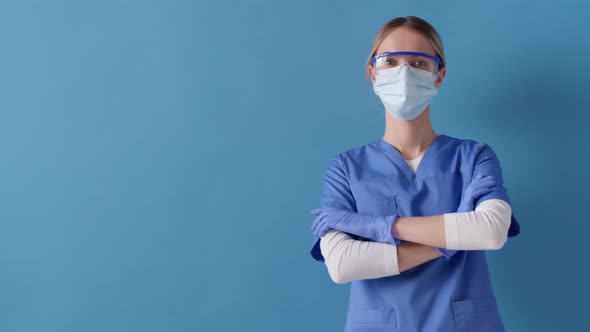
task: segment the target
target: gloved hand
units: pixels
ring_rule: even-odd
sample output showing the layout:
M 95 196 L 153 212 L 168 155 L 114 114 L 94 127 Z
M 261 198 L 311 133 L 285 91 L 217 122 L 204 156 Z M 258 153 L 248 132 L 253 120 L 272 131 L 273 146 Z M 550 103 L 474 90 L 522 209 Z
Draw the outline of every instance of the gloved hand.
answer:
M 460 204 L 458 208 L 457 212 L 466 212 L 475 210 L 475 201 L 482 196 L 492 191 L 492 189 L 495 185 L 495 179 L 491 176 L 485 176 L 481 175 L 472 181 L 467 187 L 463 193 Z
M 486 176 L 480 175 L 479 177 L 473 180 L 467 187 L 463 193 L 460 204 L 456 212 L 466 212 L 474 210 L 475 201 L 482 196 L 487 194 L 492 191 L 492 189 L 495 185 L 495 179 L 491 176 Z M 444 256 L 447 261 L 459 250 L 453 250 L 442 248 L 435 247 L 438 251 Z
M 317 216 L 313 222 L 311 228 L 315 236 L 322 237 L 328 230 L 333 229 L 360 236 L 374 241 L 395 244 L 399 244 L 400 240 L 392 237 L 391 230 L 393 225 L 399 217 L 397 214 L 389 216 L 372 216 L 364 215 L 345 210 L 333 208 L 319 208 L 311 211 L 311 213 Z

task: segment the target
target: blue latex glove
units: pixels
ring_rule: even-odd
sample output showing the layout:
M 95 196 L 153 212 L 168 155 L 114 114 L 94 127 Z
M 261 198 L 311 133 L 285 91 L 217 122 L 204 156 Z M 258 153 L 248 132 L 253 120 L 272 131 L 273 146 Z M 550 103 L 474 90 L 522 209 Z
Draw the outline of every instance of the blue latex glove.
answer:
M 495 185 L 495 181 L 493 176 L 480 176 L 473 180 L 467 187 L 463 193 L 460 204 L 456 212 L 466 212 L 474 210 L 474 204 L 476 200 L 480 197 L 489 193 Z M 453 250 L 442 248 L 435 247 L 438 251 L 444 256 L 447 261 L 459 250 Z
M 492 191 L 492 189 L 495 185 L 495 179 L 491 176 L 485 176 L 481 175 L 476 179 L 469 184 L 464 192 L 457 212 L 463 212 L 472 211 L 475 209 L 474 205 L 476 200 L 480 197 Z
M 395 244 L 399 244 L 400 241 L 392 237 L 391 230 L 393 225 L 399 217 L 397 214 L 389 216 L 372 216 L 364 215 L 345 210 L 333 208 L 319 208 L 311 211 L 311 213 L 317 216 L 312 224 L 311 229 L 315 236 L 322 237 L 328 230 L 333 229 L 360 236 L 374 241 Z

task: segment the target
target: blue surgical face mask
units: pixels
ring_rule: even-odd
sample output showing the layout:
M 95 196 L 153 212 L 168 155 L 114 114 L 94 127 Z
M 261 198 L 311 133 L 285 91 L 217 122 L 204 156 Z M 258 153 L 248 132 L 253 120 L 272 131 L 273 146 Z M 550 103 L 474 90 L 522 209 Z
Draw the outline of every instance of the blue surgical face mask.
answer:
M 377 73 L 373 88 L 376 95 L 379 96 L 387 111 L 400 120 L 412 120 L 422 113 L 437 93 L 437 89 L 434 84 L 437 76 L 431 72 L 414 68 L 404 63 L 399 66 L 382 70 Z

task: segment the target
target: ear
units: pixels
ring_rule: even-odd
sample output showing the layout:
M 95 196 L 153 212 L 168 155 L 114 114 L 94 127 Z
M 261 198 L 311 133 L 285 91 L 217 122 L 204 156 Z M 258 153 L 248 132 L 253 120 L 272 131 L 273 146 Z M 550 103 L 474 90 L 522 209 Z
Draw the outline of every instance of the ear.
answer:
M 372 66 L 367 66 L 366 72 L 367 74 L 370 78 L 372 83 L 376 82 L 375 81 L 375 77 Z
M 444 68 L 441 68 L 437 75 L 437 79 L 435 81 L 435 87 L 438 89 L 442 83 L 446 74 L 446 67 L 442 67 Z

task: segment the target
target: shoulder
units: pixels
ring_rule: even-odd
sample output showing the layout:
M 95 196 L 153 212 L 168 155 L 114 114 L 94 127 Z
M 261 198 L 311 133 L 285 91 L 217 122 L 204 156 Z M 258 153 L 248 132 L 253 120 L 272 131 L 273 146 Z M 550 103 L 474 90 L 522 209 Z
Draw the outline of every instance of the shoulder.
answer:
M 361 144 L 355 145 L 331 156 L 330 161 L 330 166 L 340 168 L 344 170 L 354 167 L 365 165 L 377 159 L 385 157 L 383 153 L 383 142 L 380 138 Z M 488 143 L 468 138 L 461 138 L 442 134 L 442 140 L 439 144 L 438 150 L 445 151 L 440 154 L 450 156 L 461 156 L 463 160 L 470 160 L 474 161 L 484 159 L 497 158 L 492 148 Z
M 473 156 L 475 159 L 492 156 L 495 157 L 495 154 L 490 144 L 486 142 L 468 138 L 460 138 L 452 137 L 447 135 L 454 144 L 461 154 L 469 156 Z
M 482 143 L 476 140 L 468 138 L 449 136 L 451 135 L 445 135 L 450 143 L 450 144 L 463 149 L 473 149 L 477 148 L 478 145 L 482 144 Z
M 340 152 L 333 155 L 331 159 L 343 163 L 360 160 L 369 156 L 377 150 L 377 146 L 378 140 L 372 140 L 372 141 L 350 147 L 345 150 Z
M 333 154 L 328 158 L 327 169 L 332 172 L 336 172 L 342 175 L 354 173 L 357 170 L 364 167 L 374 159 L 379 152 L 379 151 L 376 145 L 377 140 L 373 140 L 362 144 L 353 145 L 340 152 Z

